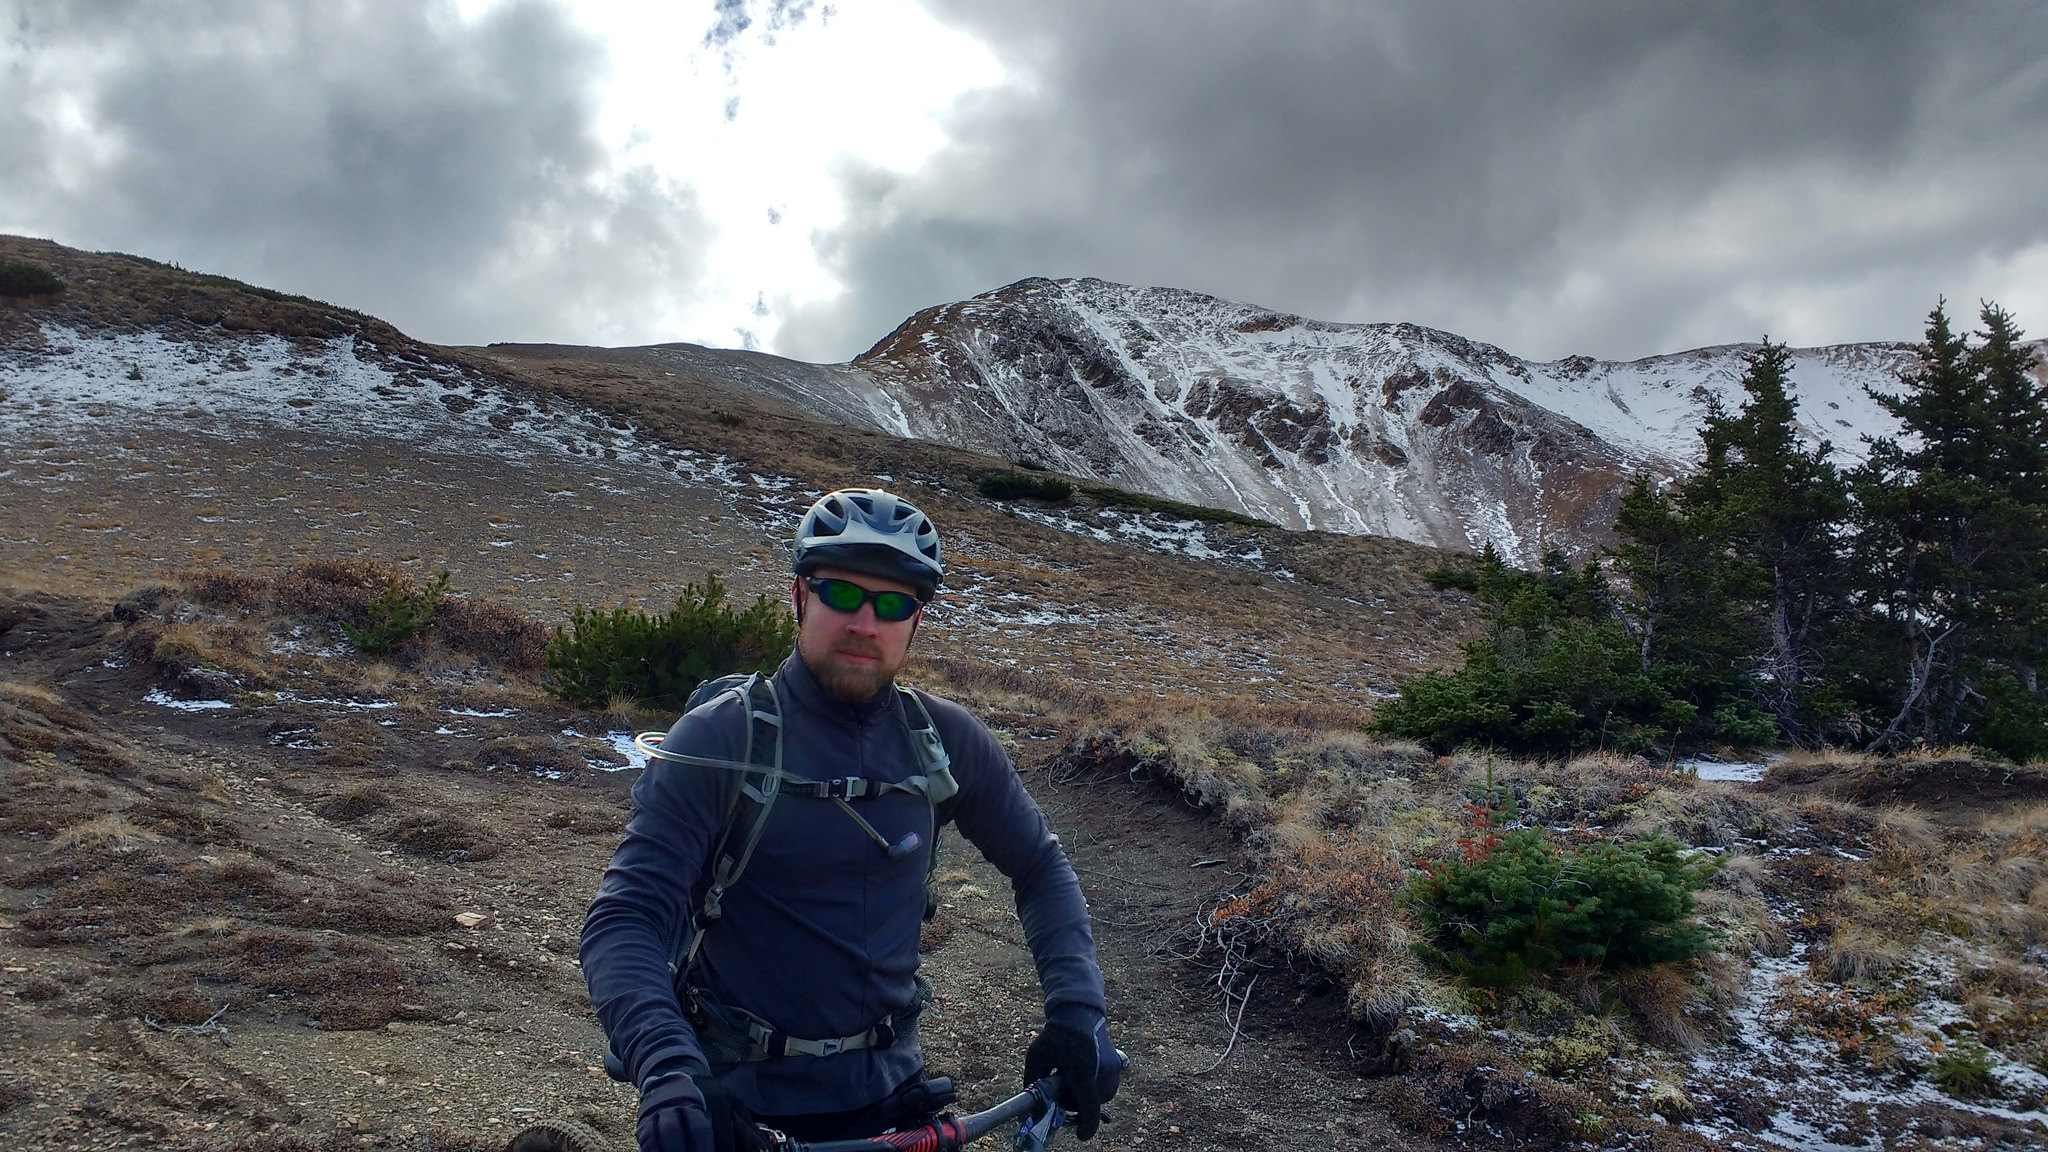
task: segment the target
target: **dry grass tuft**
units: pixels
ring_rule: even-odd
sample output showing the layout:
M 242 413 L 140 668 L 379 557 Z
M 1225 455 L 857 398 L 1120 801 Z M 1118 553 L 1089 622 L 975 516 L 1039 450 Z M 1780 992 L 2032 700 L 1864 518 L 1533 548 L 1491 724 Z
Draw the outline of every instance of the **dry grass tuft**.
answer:
M 929 684 L 934 690 L 973 708 L 1031 714 L 1045 714 L 1083 717 L 1106 712 L 1110 704 L 1107 698 L 1098 693 L 1083 689 L 1060 677 L 1042 675 L 1018 667 L 985 661 L 972 661 L 922 653 L 913 660 L 908 680 L 922 686 Z
M 1693 1013 L 1696 990 L 1691 974 L 1677 964 L 1664 964 L 1645 969 L 1618 973 L 1612 977 L 1614 993 L 1628 1007 L 1632 1019 L 1647 1037 L 1660 1044 L 1683 1051 L 1695 1050 L 1705 1044 L 1707 1035 Z
M 493 858 L 502 851 L 502 846 L 477 824 L 455 814 L 429 809 L 411 811 L 398 817 L 379 830 L 379 836 L 402 850 L 421 856 L 436 856 L 454 860 L 482 861 Z
M 16 680 L 0 681 L 0 702 L 34 714 L 61 727 L 76 731 L 92 731 L 97 727 L 89 716 L 70 705 L 61 694 L 45 686 Z
M 551 829 L 568 831 L 580 835 L 610 835 L 624 828 L 624 821 L 617 812 L 596 808 L 560 809 L 546 815 L 542 821 L 544 826 Z
M 60 849 L 119 852 L 132 852 L 161 841 L 163 836 L 135 825 L 124 814 L 115 812 L 64 828 L 57 833 L 54 843 Z
M 404 1001 L 416 988 L 410 974 L 382 946 L 349 937 L 323 936 L 292 930 L 261 930 L 239 938 L 203 970 L 210 981 L 240 985 L 257 992 L 286 996 L 303 1006 L 322 1027 L 340 1030 L 378 1028 L 398 1016 Z
M 181 694 L 194 697 L 225 696 L 244 688 L 265 686 L 274 680 L 274 671 L 259 653 L 259 636 L 253 628 L 239 620 L 218 619 L 153 625 L 138 630 L 132 643 L 141 655 L 159 668 Z
M 1909 807 L 1893 805 L 1882 808 L 1876 816 L 1876 832 L 1880 851 L 1896 854 L 1924 855 L 1939 850 L 1944 842 L 1943 834 L 1924 813 Z
M 192 1025 L 204 1022 L 224 1005 L 212 995 L 190 985 L 150 986 L 114 997 L 112 1006 L 130 1015 L 146 1019 L 161 1025 Z
M 1884 976 L 1892 971 L 1905 959 L 1909 949 L 1894 937 L 1861 924 L 1839 924 L 1821 951 L 1819 961 L 1837 982 L 1869 980 Z
M 1274 942 L 1291 955 L 1309 960 L 1341 982 L 1353 1017 L 1379 1031 L 1390 1027 L 1416 998 L 1421 976 L 1409 947 L 1410 935 L 1395 901 L 1405 879 L 1400 865 L 1384 847 L 1361 843 L 1333 844 L 1325 840 L 1308 840 L 1282 848 L 1264 869 L 1261 881 L 1248 892 L 1227 902 L 1209 917 L 1209 926 L 1228 951 L 1234 942 Z
M 342 822 L 351 822 L 384 810 L 390 805 L 391 799 L 387 792 L 375 786 L 365 785 L 352 788 L 333 796 L 316 808 L 317 813 L 327 819 Z

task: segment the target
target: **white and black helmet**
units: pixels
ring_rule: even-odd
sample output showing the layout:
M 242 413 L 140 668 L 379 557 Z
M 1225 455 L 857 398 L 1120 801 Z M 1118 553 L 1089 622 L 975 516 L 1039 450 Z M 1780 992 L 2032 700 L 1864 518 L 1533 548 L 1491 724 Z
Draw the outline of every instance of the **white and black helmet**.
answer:
M 800 522 L 793 550 L 793 569 L 798 576 L 808 576 L 821 567 L 835 567 L 898 581 L 915 587 L 921 599 L 931 599 L 942 580 L 944 570 L 936 528 L 924 512 L 906 499 L 880 489 L 850 488 L 829 492 L 812 505 Z

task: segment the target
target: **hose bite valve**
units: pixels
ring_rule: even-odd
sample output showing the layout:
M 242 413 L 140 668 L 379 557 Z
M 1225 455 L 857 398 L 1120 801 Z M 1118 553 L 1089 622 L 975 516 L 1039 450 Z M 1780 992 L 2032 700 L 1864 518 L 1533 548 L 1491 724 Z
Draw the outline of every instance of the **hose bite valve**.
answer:
M 922 840 L 918 833 L 912 831 L 907 833 L 898 841 L 887 848 L 887 856 L 892 859 L 900 859 L 917 850 L 922 845 Z

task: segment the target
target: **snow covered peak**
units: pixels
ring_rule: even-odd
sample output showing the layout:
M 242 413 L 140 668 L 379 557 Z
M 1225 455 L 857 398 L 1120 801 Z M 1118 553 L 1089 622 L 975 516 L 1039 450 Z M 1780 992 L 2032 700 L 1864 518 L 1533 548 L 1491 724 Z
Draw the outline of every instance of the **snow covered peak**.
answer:
M 1488 543 L 1527 562 L 1554 546 L 1578 553 L 1605 541 L 1619 493 L 1636 471 L 1668 476 L 1684 472 L 1699 451 L 1698 428 L 1712 401 L 1736 409 L 1749 345 L 1723 346 L 1623 363 L 1576 356 L 1547 364 L 1524 360 L 1497 347 L 1415 324 L 1335 324 L 1178 289 L 1132 287 L 1095 279 L 1033 279 L 919 313 L 851 364 L 873 378 L 910 433 L 1186 501 L 1224 507 L 1296 527 L 1382 534 L 1464 550 Z M 1808 437 L 1860 457 L 1864 437 L 1895 430 L 1865 389 L 1890 389 L 1913 353 L 1905 344 L 1795 349 L 1790 377 Z

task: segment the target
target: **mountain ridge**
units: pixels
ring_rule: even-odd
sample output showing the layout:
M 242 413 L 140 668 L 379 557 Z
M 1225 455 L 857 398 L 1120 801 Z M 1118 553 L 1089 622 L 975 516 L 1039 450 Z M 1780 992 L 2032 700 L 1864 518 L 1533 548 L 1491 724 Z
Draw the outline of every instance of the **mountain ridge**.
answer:
M 619 351 L 772 397 L 838 423 L 937 442 L 1188 503 L 1217 507 L 1296 528 L 1386 536 L 1465 552 L 1491 544 L 1516 562 L 1532 564 L 1553 547 L 1581 556 L 1609 542 L 1619 496 L 1637 473 L 1665 481 L 1688 471 L 1698 449 L 1697 430 L 1712 404 L 1738 408 L 1745 360 L 1758 344 L 1717 345 L 1623 362 L 1576 355 L 1547 363 L 1522 359 L 1493 344 L 1412 323 L 1336 323 L 1179 289 L 1130 287 L 1095 278 L 1038 278 L 921 310 L 846 364 L 820 365 L 674 343 Z M 1792 349 L 1791 379 L 1805 434 L 1858 459 L 1862 437 L 1890 434 L 1897 426 L 1868 393 L 1895 385 L 1897 371 L 1916 362 L 1915 346 L 1895 341 Z

